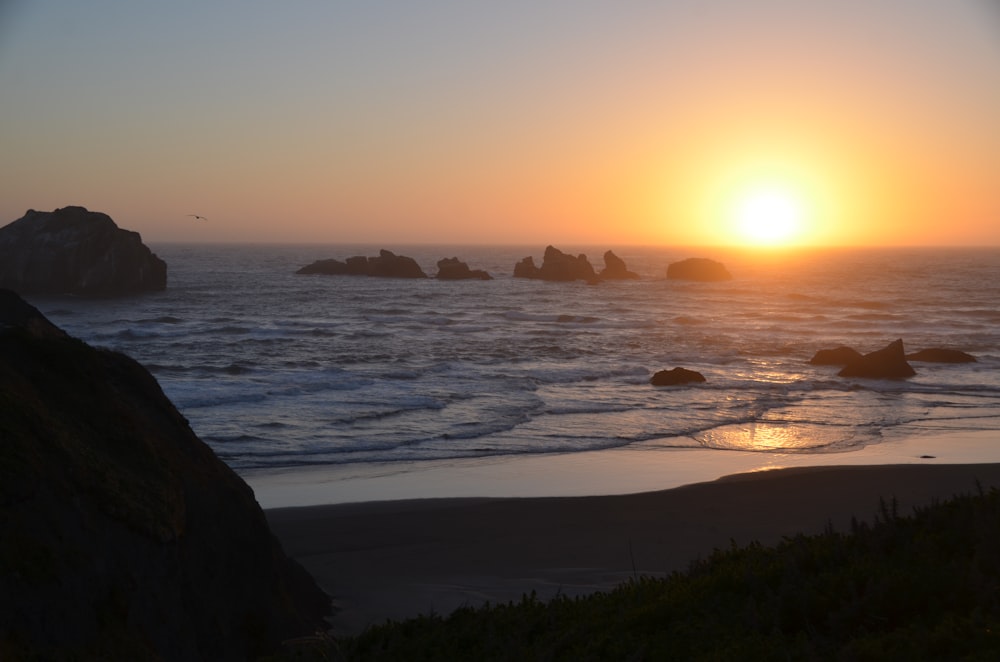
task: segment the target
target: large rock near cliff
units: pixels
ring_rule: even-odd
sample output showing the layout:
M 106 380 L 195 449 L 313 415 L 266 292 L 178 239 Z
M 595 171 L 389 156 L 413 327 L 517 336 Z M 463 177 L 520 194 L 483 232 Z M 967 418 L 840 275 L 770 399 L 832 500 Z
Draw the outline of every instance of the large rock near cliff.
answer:
M 868 353 L 846 365 L 837 375 L 844 377 L 856 377 L 880 379 L 905 379 L 917 374 L 907 362 L 902 340 L 898 339 L 892 342 L 883 349 Z
M 94 348 L 65 334 L 10 290 L 0 290 L 0 658 L 86 659 L 247 660 L 274 650 L 283 640 L 321 629 L 330 602 L 298 564 L 287 558 L 271 532 L 250 488 L 200 440 L 143 367 L 123 354 Z
M 625 262 L 612 251 L 608 249 L 603 256 L 605 267 L 600 273 L 600 279 L 619 280 L 634 280 L 639 278 L 638 274 L 628 270 Z
M 525 258 L 516 264 L 514 270 L 514 276 L 552 281 L 563 281 L 584 280 L 592 282 L 597 280 L 597 275 L 585 254 L 574 256 L 564 253 L 550 245 L 546 247 L 541 267 L 536 267 L 533 260 L 530 256 Z
M 674 279 L 710 282 L 731 280 L 732 276 L 726 267 L 720 262 L 706 258 L 690 258 L 668 265 L 667 274 L 667 279 Z
M 378 277 L 403 278 L 427 278 L 426 274 L 412 257 L 397 255 L 390 251 L 382 249 L 378 256 L 367 257 L 363 256 L 350 257 L 344 262 L 334 259 L 325 259 L 316 261 L 297 270 L 296 274 L 310 275 L 314 274 L 329 275 L 358 275 Z
M 23 295 L 70 295 L 93 298 L 124 296 L 165 289 L 167 280 L 167 265 L 144 245 L 138 233 L 119 228 L 108 215 L 77 206 L 69 206 L 50 212 L 29 211 L 21 218 L 0 229 L 0 286 L 14 290 Z

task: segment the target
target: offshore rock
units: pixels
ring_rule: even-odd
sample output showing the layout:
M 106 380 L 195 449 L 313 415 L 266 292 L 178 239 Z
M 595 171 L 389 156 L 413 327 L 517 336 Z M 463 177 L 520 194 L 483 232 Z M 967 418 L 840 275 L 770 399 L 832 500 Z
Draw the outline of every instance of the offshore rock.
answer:
M 438 272 L 436 277 L 439 279 L 450 280 L 476 279 L 481 280 L 492 280 L 490 274 L 484 270 L 471 270 L 467 264 L 461 261 L 456 257 L 444 258 L 437 262 Z
M 589 282 L 597 281 L 597 276 L 586 255 L 582 254 L 574 257 L 559 250 L 550 245 L 546 247 L 541 267 L 536 267 L 533 260 L 530 256 L 525 258 L 516 264 L 514 270 L 514 276 L 552 281 L 562 281 L 585 280 Z
M 978 362 L 975 357 L 963 351 L 951 349 L 939 348 L 930 348 L 909 354 L 905 357 L 910 361 L 944 363 L 959 363 Z
M 396 278 L 427 278 L 427 276 L 413 258 L 405 256 L 399 256 L 390 251 L 382 249 L 379 255 L 371 257 L 359 256 L 350 257 L 344 262 L 334 259 L 327 259 L 319 260 L 296 271 L 297 274 L 310 275 L 314 274 L 331 275 L 353 275 Z
M 650 379 L 650 383 L 655 386 L 670 386 L 706 382 L 706 378 L 701 373 L 680 367 L 676 367 L 671 370 L 662 370 L 655 373 Z
M 586 255 L 580 254 L 574 257 L 548 245 L 543 255 L 543 263 L 539 270 L 539 277 L 544 280 L 557 281 L 585 280 L 590 282 L 596 278 L 596 274 Z
M 275 651 L 283 640 L 323 629 L 330 602 L 300 565 L 287 558 L 271 532 L 250 488 L 203 443 L 165 396 L 154 378 L 136 362 L 122 354 L 92 347 L 64 333 L 13 292 L 0 289 L 0 657 L 14 659 L 84 659 L 247 660 Z
M 165 290 L 167 280 L 167 265 L 142 243 L 139 233 L 119 228 L 108 215 L 77 206 L 69 206 L 50 212 L 28 211 L 24 216 L 0 229 L 0 286 L 14 290 L 23 295 L 71 295 L 89 298 L 118 297 Z
M 514 265 L 513 276 L 519 278 L 538 278 L 538 267 L 534 264 L 533 257 L 527 256 Z
M 672 279 L 712 282 L 732 280 L 732 276 L 722 263 L 706 258 L 688 258 L 668 265 L 667 278 Z
M 618 280 L 639 279 L 639 275 L 628 270 L 625 261 L 620 258 L 609 249 L 604 255 L 605 268 L 600 273 L 600 279 Z
M 864 355 L 860 358 L 846 365 L 837 375 L 844 377 L 857 377 L 879 379 L 903 379 L 911 377 L 917 374 L 907 362 L 902 340 L 898 339 L 882 349 Z
M 368 257 L 369 275 L 377 277 L 404 278 L 426 278 L 427 276 L 412 257 L 396 255 L 390 251 L 382 249 L 378 257 Z
M 363 271 L 356 273 L 350 268 L 348 264 L 342 261 L 334 259 L 322 259 L 314 262 L 297 270 L 295 274 L 311 275 L 315 274 L 330 275 L 368 275 Z M 364 263 L 367 264 L 367 259 Z
M 862 358 L 862 354 L 853 348 L 845 346 L 841 346 L 834 349 L 825 349 L 817 351 L 808 363 L 815 365 L 834 365 L 845 366 Z

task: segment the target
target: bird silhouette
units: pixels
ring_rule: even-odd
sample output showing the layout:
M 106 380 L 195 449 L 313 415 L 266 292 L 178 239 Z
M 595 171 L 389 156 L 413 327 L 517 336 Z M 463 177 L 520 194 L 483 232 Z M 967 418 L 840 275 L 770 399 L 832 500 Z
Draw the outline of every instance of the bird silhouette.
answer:
M 197 220 L 208 220 L 206 217 L 194 214 L 188 214 L 187 216 L 193 217 Z

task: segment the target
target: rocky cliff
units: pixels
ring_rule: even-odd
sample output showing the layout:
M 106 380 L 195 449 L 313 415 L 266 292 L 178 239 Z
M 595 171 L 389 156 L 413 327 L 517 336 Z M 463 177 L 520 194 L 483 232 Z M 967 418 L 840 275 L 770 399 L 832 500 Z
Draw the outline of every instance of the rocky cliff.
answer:
M 166 289 L 167 265 L 143 244 L 138 233 L 119 228 L 108 215 L 71 205 L 51 212 L 28 211 L 22 218 L 0 228 L 0 286 L 14 290 L 23 295 L 70 295 L 99 298 L 130 295 Z
M 270 530 L 250 488 L 200 440 L 143 367 L 123 354 L 93 348 L 65 334 L 12 292 L 0 289 L 0 658 L 83 659 L 246 660 L 274 649 L 282 640 L 321 629 L 330 602 L 303 569 L 286 557 Z

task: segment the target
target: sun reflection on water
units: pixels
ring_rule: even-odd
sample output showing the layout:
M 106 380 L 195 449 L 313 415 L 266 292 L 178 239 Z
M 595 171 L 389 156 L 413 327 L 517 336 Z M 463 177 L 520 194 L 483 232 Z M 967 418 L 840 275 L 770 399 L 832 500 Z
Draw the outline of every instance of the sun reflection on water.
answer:
M 855 430 L 844 426 L 832 426 L 793 424 L 780 422 L 749 422 L 722 426 L 693 435 L 694 439 L 704 447 L 722 450 L 765 451 L 821 451 L 832 452 L 854 450 L 864 445 L 863 440 L 859 439 Z

